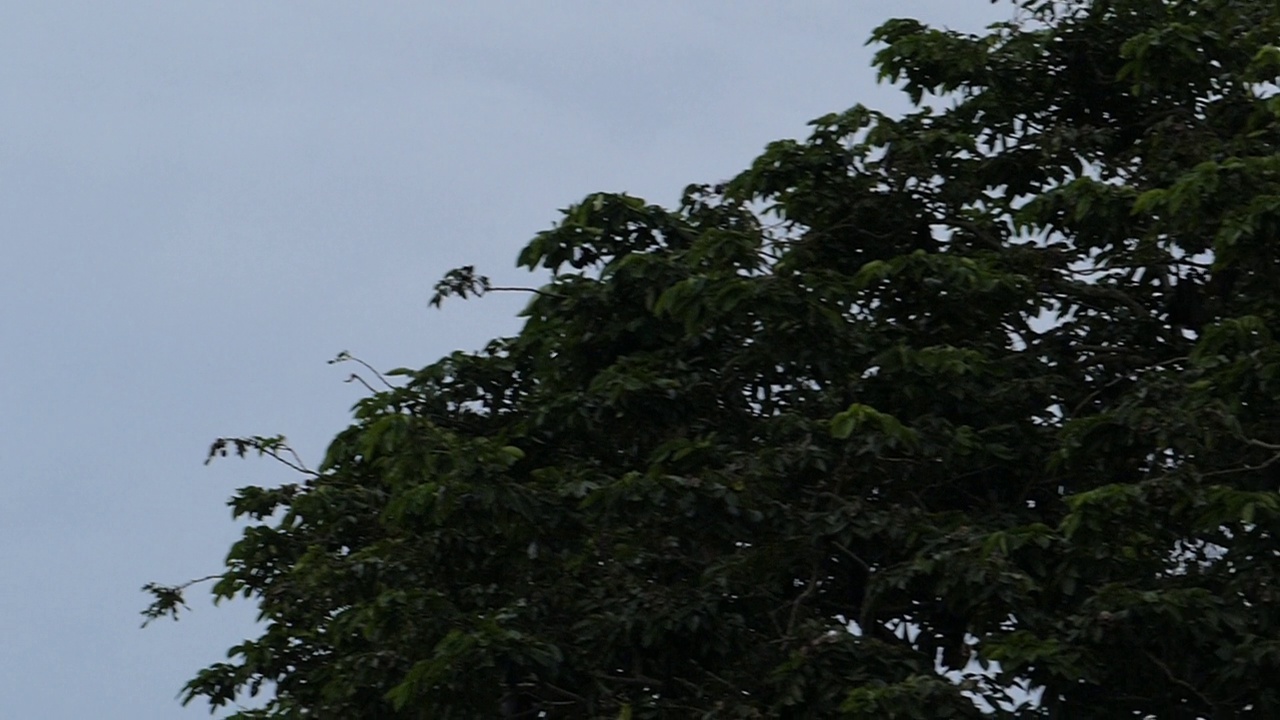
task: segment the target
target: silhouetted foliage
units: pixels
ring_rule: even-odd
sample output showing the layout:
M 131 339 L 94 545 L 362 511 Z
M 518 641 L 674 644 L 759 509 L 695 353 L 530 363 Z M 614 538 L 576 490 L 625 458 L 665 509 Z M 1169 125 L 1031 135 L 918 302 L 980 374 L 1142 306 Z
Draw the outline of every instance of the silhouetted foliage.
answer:
M 619 194 L 592 194 L 523 249 L 520 265 L 553 273 L 528 304 L 521 333 L 419 369 L 388 372 L 392 386 L 362 399 L 318 468 L 295 485 L 242 488 L 231 503 L 248 526 L 212 590 L 220 599 L 244 594 L 260 606 L 264 631 L 191 680 L 186 695 L 220 706 L 267 683 L 275 690 L 265 709 L 240 712 L 239 718 L 833 718 L 1053 717 L 1280 718 L 1280 346 L 1273 335 L 1280 309 L 1280 8 L 1271 0 L 1021 1 L 1017 19 L 973 36 L 894 19 L 874 32 L 880 76 L 905 88 L 918 110 L 895 119 L 861 106 L 815 120 L 808 140 L 775 142 L 744 172 L 723 186 L 692 186 L 673 210 Z M 449 273 L 434 299 L 495 289 L 471 267 Z M 280 439 L 220 440 L 213 452 L 258 450 L 289 461 Z M 183 589 L 154 586 L 153 618 L 180 607 Z M 1019 707 L 1018 683 L 1043 690 L 1038 703 Z

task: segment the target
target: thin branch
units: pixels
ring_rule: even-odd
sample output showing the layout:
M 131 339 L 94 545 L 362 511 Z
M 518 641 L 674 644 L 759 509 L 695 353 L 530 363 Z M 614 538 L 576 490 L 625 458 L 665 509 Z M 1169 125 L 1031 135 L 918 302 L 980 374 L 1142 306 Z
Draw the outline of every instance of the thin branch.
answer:
M 1064 419 L 1076 418 L 1085 406 L 1102 392 L 1124 381 L 1136 381 L 1140 374 L 1159 367 L 1189 360 L 1189 356 L 1179 356 L 1136 368 L 1115 378 L 1096 389 L 1088 395 L 1075 406 Z
M 791 638 L 799 616 L 799 611 L 801 606 L 816 590 L 819 584 L 817 578 L 819 567 L 815 561 L 813 571 L 805 589 L 792 603 L 788 621 L 785 632 L 785 636 L 788 640 Z
M 319 473 L 308 468 L 297 452 L 285 442 L 283 436 L 273 438 L 255 437 L 235 438 L 225 437 L 216 439 L 212 444 L 205 460 L 206 466 L 216 457 L 227 457 L 229 445 L 234 445 L 236 455 L 243 458 L 249 449 L 255 450 L 261 455 L 270 457 L 298 472 L 315 477 L 320 477 Z M 287 452 L 293 459 L 291 460 L 281 455 L 282 451 Z
M 357 374 L 353 373 L 343 382 L 350 383 L 354 381 L 359 383 L 372 393 L 378 392 L 367 382 Z
M 536 294 L 544 297 L 548 297 L 558 299 L 566 299 L 566 296 L 556 293 L 535 288 L 526 287 L 487 286 L 484 291 L 491 292 L 527 292 Z
M 342 351 L 332 360 L 328 361 L 328 364 L 335 364 L 340 362 L 353 361 L 361 365 L 367 369 L 377 377 L 379 381 L 386 385 L 388 389 L 398 389 L 394 385 L 390 383 L 384 375 L 365 361 L 360 358 L 353 355 L 346 351 Z
M 1250 472 L 1264 469 L 1280 461 L 1280 453 L 1277 453 L 1265 461 L 1256 465 L 1244 465 L 1232 468 L 1217 470 L 1200 474 L 1200 478 L 1205 478 L 1210 477 L 1243 472 Z M 1280 447 L 1271 446 L 1271 449 L 1275 449 L 1280 450 Z M 1266 447 L 1270 444 L 1264 444 L 1263 447 Z M 1253 441 L 1249 444 L 1255 444 Z
M 319 473 L 308 468 L 297 452 L 292 447 L 282 444 L 280 447 L 289 453 L 294 459 L 291 461 L 281 455 L 279 449 L 275 448 L 271 448 L 265 449 L 265 453 L 278 461 L 296 471 L 316 477 L 319 477 Z
M 287 450 L 294 459 L 294 467 L 300 471 L 309 474 L 318 476 L 318 473 L 315 472 L 306 467 L 305 463 L 297 452 L 290 446 L 286 445 L 282 445 L 283 448 Z
M 730 689 L 740 689 L 740 685 L 731 682 L 717 674 L 705 668 L 700 666 L 700 668 L 705 675 L 719 682 Z
M 208 581 L 221 579 L 224 576 L 221 574 L 212 574 L 202 577 L 193 579 L 179 585 L 172 586 L 173 589 L 181 591 L 187 589 L 193 585 Z
M 1188 691 L 1193 695 L 1208 708 L 1212 709 L 1216 709 L 1216 704 L 1203 695 L 1192 685 L 1188 682 L 1174 675 L 1170 668 L 1164 663 L 1149 652 L 1144 650 L 1144 655 L 1163 672 L 1169 681 Z
M 867 573 L 871 573 L 872 569 L 868 563 L 844 545 L 838 542 L 832 541 L 832 544 L 846 556 L 853 561 Z
M 545 688 L 551 690 L 577 703 L 584 705 L 590 705 L 586 698 L 578 694 L 550 683 L 544 681 L 540 684 Z
M 1151 310 L 1143 306 L 1127 293 L 1118 288 L 1092 283 L 1068 282 L 1054 282 L 1050 279 L 1049 283 L 1065 297 L 1075 300 L 1094 299 L 1101 297 L 1117 301 L 1132 311 L 1139 317 L 1147 317 L 1151 314 Z M 1111 309 L 1104 306 L 1097 308 L 1105 311 Z
M 660 689 L 665 684 L 660 680 L 641 675 L 625 676 L 617 676 L 599 672 L 595 672 L 591 674 L 596 678 L 600 680 L 641 686 L 654 689 Z

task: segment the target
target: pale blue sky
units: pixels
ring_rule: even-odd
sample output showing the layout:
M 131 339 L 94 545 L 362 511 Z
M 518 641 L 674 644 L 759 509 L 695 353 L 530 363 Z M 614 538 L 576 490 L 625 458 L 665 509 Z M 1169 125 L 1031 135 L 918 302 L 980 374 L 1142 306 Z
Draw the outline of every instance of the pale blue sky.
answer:
M 495 2 L 57 1 L 15 0 L 0 10 L 0 389 L 0 717 L 43 720 L 206 717 L 203 705 L 181 708 L 174 698 L 184 681 L 253 631 L 250 606 L 212 607 L 199 589 L 184 620 L 139 630 L 144 581 L 177 582 L 216 571 L 238 532 L 224 503 L 237 486 L 293 479 L 269 461 L 200 462 L 215 436 L 285 433 L 310 463 L 344 424 L 360 388 L 342 383 L 350 368 L 325 362 L 345 349 L 379 367 L 418 366 L 516 329 L 521 297 L 495 296 L 428 309 L 431 286 L 448 268 L 471 263 L 503 283 L 525 282 L 513 259 L 527 239 L 556 220 L 556 210 L 593 191 L 625 191 L 669 204 L 687 183 L 723 180 L 743 168 L 772 139 L 806 134 L 806 120 L 859 102 L 891 111 L 906 107 L 891 88 L 876 85 L 864 41 L 873 27 L 893 15 L 974 31 L 1013 10 L 984 0 L 808 1 Z

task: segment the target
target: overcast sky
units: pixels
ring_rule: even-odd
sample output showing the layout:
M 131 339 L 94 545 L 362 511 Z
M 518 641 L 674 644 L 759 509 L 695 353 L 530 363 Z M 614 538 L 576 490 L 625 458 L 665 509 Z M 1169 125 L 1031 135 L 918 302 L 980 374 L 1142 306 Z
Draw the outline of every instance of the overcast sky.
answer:
M 892 88 L 876 85 L 865 40 L 874 26 L 895 15 L 974 32 L 1012 11 L 984 0 L 800 0 L 770 3 L 736 0 L 380 2 L 131 0 L 126 2 L 13 0 L 0 9 L 0 452 L 0 716 L 24 719 L 206 718 L 205 705 L 180 708 L 175 695 L 193 673 L 254 632 L 250 605 L 210 606 L 204 588 L 192 592 L 192 613 L 139 630 L 145 581 L 176 582 L 215 572 L 238 533 L 224 502 L 239 485 L 293 481 L 287 469 L 264 460 L 200 463 L 215 436 L 284 433 L 312 465 L 346 421 L 361 388 L 342 382 L 352 368 L 325 364 L 344 349 L 381 368 L 424 365 L 455 349 L 476 349 L 491 337 L 514 333 L 523 297 L 495 296 L 428 309 L 432 284 L 449 268 L 471 263 L 500 282 L 528 282 L 513 266 L 518 250 L 565 206 L 592 191 L 626 191 L 666 205 L 689 183 L 724 180 L 740 170 L 772 139 L 804 136 L 808 119 L 860 102 L 894 112 L 906 107 Z

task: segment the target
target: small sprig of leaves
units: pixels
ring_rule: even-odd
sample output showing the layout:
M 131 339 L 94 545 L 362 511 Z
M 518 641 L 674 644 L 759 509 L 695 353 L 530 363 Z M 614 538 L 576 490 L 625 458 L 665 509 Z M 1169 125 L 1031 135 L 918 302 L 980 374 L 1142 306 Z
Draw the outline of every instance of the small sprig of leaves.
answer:
M 288 445 L 284 435 L 267 437 L 260 436 L 240 437 L 219 437 L 212 443 L 204 464 L 208 465 L 216 457 L 226 457 L 233 451 L 237 457 L 243 458 L 251 451 L 256 451 L 259 456 L 268 456 L 295 470 L 309 475 L 318 476 L 316 472 L 308 468 L 295 450 Z
M 432 307 L 440 307 L 444 298 L 451 296 L 457 296 L 465 299 L 470 295 L 478 297 L 490 292 L 527 292 L 546 297 L 563 298 L 562 295 L 531 287 L 514 287 L 494 286 L 487 276 L 477 274 L 473 264 L 450 270 L 435 286 L 435 292 L 429 302 Z
M 153 599 L 149 606 L 140 613 L 144 616 L 143 629 L 159 618 L 167 616 L 176 621 L 180 609 L 191 609 L 185 602 L 184 591 L 192 585 L 207 581 L 221 579 L 222 575 L 211 575 L 200 578 L 194 579 L 176 586 L 161 585 L 153 582 L 143 586 L 141 591 L 152 594 Z
M 435 286 L 435 291 L 429 303 L 433 307 L 440 307 L 444 298 L 455 295 L 464 299 L 470 295 L 481 296 L 492 288 L 489 277 L 476 274 L 475 266 L 468 265 L 450 270 L 445 275 Z

